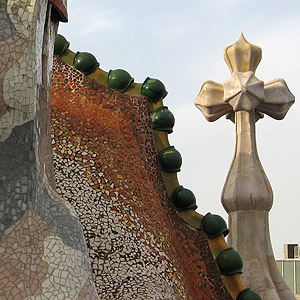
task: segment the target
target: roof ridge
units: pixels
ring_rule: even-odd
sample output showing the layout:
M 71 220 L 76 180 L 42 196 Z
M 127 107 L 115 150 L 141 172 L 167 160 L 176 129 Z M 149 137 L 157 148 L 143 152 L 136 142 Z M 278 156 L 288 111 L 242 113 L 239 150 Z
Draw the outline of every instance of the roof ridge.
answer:
M 204 231 L 207 235 L 211 250 L 218 266 L 226 288 L 233 299 L 243 300 L 250 296 L 258 300 L 262 298 L 253 291 L 245 287 L 241 278 L 243 264 L 242 259 L 238 253 L 232 248 L 228 246 L 225 237 L 229 232 L 225 221 L 220 216 L 208 213 L 204 216 L 195 211 L 197 207 L 196 203 L 196 199 L 193 193 L 179 184 L 177 174 L 180 170 L 182 161 L 180 153 L 169 143 L 168 134 L 172 132 L 172 128 L 175 120 L 173 115 L 163 103 L 163 100 L 167 94 L 164 84 L 158 79 L 147 77 L 143 83 L 134 83 L 134 80 L 128 72 L 121 69 L 111 70 L 107 72 L 101 69 L 97 60 L 91 53 L 85 52 L 79 52 L 75 53 L 68 49 L 70 44 L 62 35 L 57 34 L 54 50 L 54 55 L 58 56 L 62 61 L 72 66 L 100 84 L 117 90 L 122 93 L 133 96 L 145 96 L 149 100 L 148 104 L 153 124 L 153 134 L 163 179 L 168 196 L 170 200 L 174 205 L 178 216 L 188 225 L 198 230 Z

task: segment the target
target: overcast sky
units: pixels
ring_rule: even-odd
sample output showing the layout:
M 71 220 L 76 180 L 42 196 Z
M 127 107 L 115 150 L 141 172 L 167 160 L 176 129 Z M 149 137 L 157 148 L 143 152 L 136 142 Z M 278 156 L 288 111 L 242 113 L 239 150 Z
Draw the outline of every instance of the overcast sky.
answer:
M 235 140 L 235 129 L 233 123 L 223 118 L 211 123 L 207 122 L 200 111 L 194 105 L 194 101 L 204 80 L 212 80 L 222 83 L 230 78 L 231 74 L 223 59 L 223 49 L 237 41 L 242 31 L 248 41 L 262 48 L 263 57 L 255 75 L 265 82 L 278 78 L 285 79 L 296 100 L 284 120 L 278 121 L 267 116 L 257 123 L 257 143 L 261 162 L 273 188 L 274 196 L 274 204 L 270 213 L 271 237 L 276 258 L 283 258 L 283 243 L 300 243 L 300 147 L 299 118 L 300 80 L 300 0 L 263 0 L 197 0 L 182 1 L 174 0 L 113 0 L 109 1 L 95 0 L 70 0 L 68 9 L 70 22 L 60 25 L 59 32 L 68 39 L 72 51 L 85 51 L 93 53 L 100 63 L 100 67 L 106 71 L 118 68 L 126 69 L 136 81 L 142 83 L 147 76 L 160 79 L 165 85 L 169 93 L 164 102 L 175 115 L 176 123 L 173 134 L 169 135 L 170 143 L 179 150 L 183 158 L 182 170 L 179 174 L 180 184 L 192 190 L 196 194 L 199 214 L 209 212 L 220 214 L 227 220 L 227 215 L 220 201 L 221 191 L 234 154 Z

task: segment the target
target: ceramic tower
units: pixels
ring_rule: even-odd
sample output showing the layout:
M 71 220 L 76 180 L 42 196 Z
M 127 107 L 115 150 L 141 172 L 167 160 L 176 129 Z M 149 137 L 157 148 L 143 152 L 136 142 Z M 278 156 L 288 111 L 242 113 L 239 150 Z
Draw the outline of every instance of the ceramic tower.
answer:
M 231 79 L 221 84 L 212 81 L 208 81 L 203 84 L 195 102 L 196 106 L 201 110 L 208 121 L 214 121 L 224 115 L 235 123 L 236 129 L 236 144 L 234 157 L 221 196 L 222 203 L 229 216 L 229 224 L 231 232 L 227 242 L 238 251 L 244 260 L 244 271 L 243 278 L 245 285 L 258 292 L 265 300 L 296 299 L 283 280 L 276 266 L 270 239 L 269 228 L 269 212 L 273 203 L 273 194 L 271 186 L 260 162 L 256 146 L 255 129 L 255 123 L 266 114 L 279 120 L 284 118 L 289 108 L 294 102 L 294 97 L 289 90 L 284 80 L 278 79 L 265 83 L 254 75 L 262 56 L 261 48 L 246 41 L 242 34 L 239 41 L 224 50 L 224 57 L 232 75 Z

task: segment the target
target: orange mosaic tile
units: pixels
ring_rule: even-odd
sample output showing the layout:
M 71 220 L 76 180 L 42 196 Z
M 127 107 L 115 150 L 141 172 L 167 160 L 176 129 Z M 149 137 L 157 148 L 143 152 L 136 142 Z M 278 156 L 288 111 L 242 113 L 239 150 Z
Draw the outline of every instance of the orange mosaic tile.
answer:
M 52 109 L 52 141 L 57 192 L 75 208 L 82 224 L 91 259 L 96 286 L 99 296 L 104 299 L 124 299 L 130 297 L 137 299 L 231 299 L 224 287 L 204 233 L 190 228 L 180 220 L 168 198 L 157 161 L 147 100 L 144 96 L 128 96 L 98 84 L 63 62 L 59 58 L 55 58 L 51 93 Z

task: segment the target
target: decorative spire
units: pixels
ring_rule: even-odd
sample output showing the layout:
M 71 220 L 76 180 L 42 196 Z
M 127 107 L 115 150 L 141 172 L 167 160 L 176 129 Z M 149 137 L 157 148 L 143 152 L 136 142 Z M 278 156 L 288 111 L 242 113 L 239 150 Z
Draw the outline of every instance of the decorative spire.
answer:
M 227 47 L 224 51 L 224 58 L 226 63 L 230 69 L 231 73 L 236 72 L 246 72 L 250 71 L 255 72 L 257 67 L 261 60 L 262 56 L 262 51 L 260 47 L 252 44 L 247 41 L 244 37 L 243 33 L 241 33 L 240 39 L 234 44 Z
M 242 34 L 238 42 L 228 47 L 224 51 L 225 60 L 232 74 L 231 78 L 222 85 L 212 81 L 205 81 L 195 101 L 196 106 L 200 109 L 208 121 L 214 121 L 225 114 L 236 123 L 236 144 L 234 157 L 221 196 L 222 203 L 229 216 L 230 232 L 228 239 L 228 244 L 234 247 L 243 258 L 245 274 L 243 280 L 246 285 L 261 293 L 263 299 L 286 300 L 295 300 L 294 295 L 285 283 L 277 268 L 272 249 L 269 232 L 268 214 L 273 204 L 273 192 L 259 159 L 256 147 L 255 128 L 255 123 L 264 113 L 276 119 L 283 119 L 295 99 L 284 80 L 276 79 L 266 84 L 257 78 L 254 73 L 262 57 L 260 47 L 251 44 L 246 41 Z M 234 299 L 256 299 L 258 294 L 246 291 Z M 234 266 L 231 260 L 229 266 Z M 223 272 L 219 265 L 221 273 Z
M 224 58 L 232 74 L 231 80 L 225 81 L 223 85 L 212 81 L 206 81 L 202 86 L 198 95 L 195 100 L 195 104 L 202 112 L 208 121 L 214 121 L 226 114 L 226 117 L 235 122 L 235 120 L 233 112 L 242 111 L 255 111 L 255 122 L 263 117 L 264 113 L 278 120 L 283 119 L 290 107 L 294 103 L 295 98 L 289 89 L 286 83 L 283 79 L 276 79 L 264 84 L 264 82 L 259 80 L 254 73 L 262 57 L 261 52 L 261 48 L 247 42 L 242 33 L 240 39 L 234 44 L 227 47 L 224 51 Z

